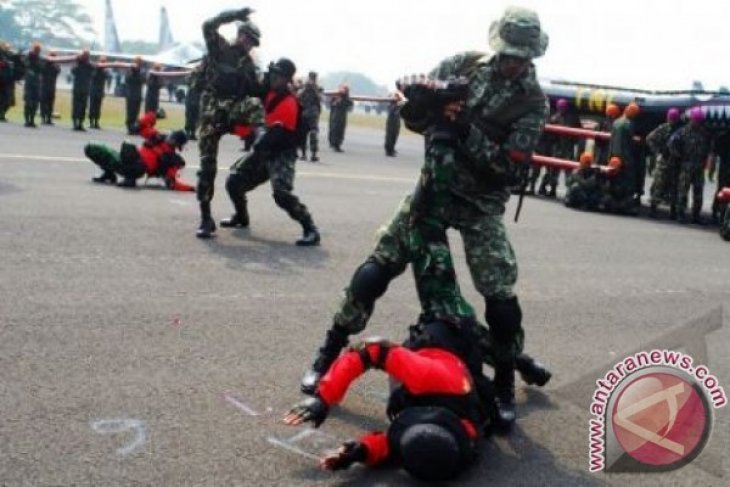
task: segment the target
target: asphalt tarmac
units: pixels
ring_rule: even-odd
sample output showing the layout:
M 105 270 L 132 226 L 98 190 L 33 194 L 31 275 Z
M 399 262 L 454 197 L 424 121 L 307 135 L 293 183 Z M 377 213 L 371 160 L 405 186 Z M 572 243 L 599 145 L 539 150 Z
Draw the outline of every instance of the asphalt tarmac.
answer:
M 299 162 L 295 191 L 312 212 L 323 236 L 320 248 L 298 248 L 292 244 L 302 231 L 274 203 L 266 185 L 250 196 L 251 229 L 219 229 L 217 238 L 205 242 L 193 237 L 199 218 L 194 194 L 160 190 L 155 180 L 134 191 L 90 183 L 97 170 L 83 155 L 82 146 L 91 138 L 117 146 L 125 136 L 119 131 L 76 133 L 62 126 L 32 130 L 5 123 L 0 126 L 0 476 L 0 486 L 119 485 L 129 486 L 226 485 L 265 486 L 314 485 L 411 485 L 409 477 L 395 468 L 362 469 L 332 474 L 316 469 L 316 456 L 367 429 L 385 427 L 384 405 L 388 386 L 383 374 L 371 373 L 353 387 L 344 402 L 319 430 L 283 426 L 280 418 L 299 398 L 298 381 L 322 340 L 345 284 L 373 246 L 375 232 L 413 187 L 419 170 L 423 141 L 413 134 L 400 137 L 398 158 L 384 157 L 382 132 L 350 126 L 342 155 L 323 149 L 320 163 Z M 512 222 L 516 198 L 512 199 L 505 219 L 520 265 L 518 292 L 523 309 L 527 351 L 550 365 L 555 377 L 543 390 L 518 383 L 519 420 L 512 434 L 485 440 L 479 463 L 460 478 L 460 485 L 704 485 L 727 485 L 730 432 L 727 407 L 716 410 L 709 442 L 699 457 L 678 471 L 657 474 L 589 473 L 589 405 L 598 379 L 629 353 L 650 348 L 681 350 L 706 365 L 726 391 L 730 391 L 730 327 L 724 310 L 730 303 L 730 245 L 720 239 L 715 228 L 573 211 L 554 201 L 526 198 L 519 223 Z M 401 340 L 420 310 L 408 272 L 394 282 L 377 305 L 368 333 Z M 213 215 L 219 220 L 231 212 L 224 186 L 227 167 L 241 154 L 239 142 L 228 136 L 222 144 Z M 462 289 L 481 314 L 485 306 L 471 284 L 459 235 L 450 233 Z M 186 180 L 195 181 L 196 147 L 186 149 Z

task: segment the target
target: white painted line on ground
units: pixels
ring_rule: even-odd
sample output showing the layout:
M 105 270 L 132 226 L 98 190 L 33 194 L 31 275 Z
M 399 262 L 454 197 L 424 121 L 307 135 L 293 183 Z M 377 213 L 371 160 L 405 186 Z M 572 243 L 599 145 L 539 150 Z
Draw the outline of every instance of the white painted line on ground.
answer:
M 146 441 L 146 426 L 144 421 L 133 419 L 102 419 L 91 423 L 91 427 L 97 432 L 103 434 L 127 432 L 131 430 L 135 432 L 135 437 L 133 441 L 126 446 L 116 450 L 116 453 L 122 456 L 126 456 L 142 446 Z
M 310 459 L 319 460 L 319 456 L 304 451 L 284 441 L 278 439 L 274 437 L 270 437 L 266 439 L 271 445 L 277 446 L 305 457 Z
M 316 177 L 330 179 L 353 180 L 404 183 L 415 183 L 415 178 L 408 178 L 360 174 L 344 174 L 328 172 L 312 171 L 298 171 L 296 176 L 303 177 Z M 73 162 L 86 163 L 92 163 L 88 159 L 59 156 L 36 155 L 28 154 L 8 154 L 0 153 L 0 159 L 13 159 L 43 161 Z M 186 165 L 186 168 L 197 170 L 200 166 L 190 165 Z
M 224 399 L 228 402 L 244 412 L 245 413 L 250 416 L 257 416 L 260 414 L 254 410 L 237 399 L 237 398 L 230 394 L 224 394 Z

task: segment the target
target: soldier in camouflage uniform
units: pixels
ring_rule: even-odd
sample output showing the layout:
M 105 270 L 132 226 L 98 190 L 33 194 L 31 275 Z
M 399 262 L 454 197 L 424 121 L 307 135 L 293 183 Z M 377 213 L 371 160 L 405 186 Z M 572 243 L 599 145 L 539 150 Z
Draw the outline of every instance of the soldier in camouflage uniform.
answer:
M 196 132 L 198 127 L 200 112 L 200 103 L 202 87 L 204 65 L 205 67 L 205 56 L 200 65 L 195 68 L 191 73 L 188 79 L 188 89 L 185 100 L 185 131 L 188 136 L 189 140 L 197 140 Z
M 726 130 L 716 135 L 713 141 L 713 152 L 716 156 L 708 174 L 709 179 L 712 180 L 717 172 L 717 187 L 712 207 L 712 218 L 714 223 L 719 223 L 728 205 L 717 197 L 724 187 L 730 187 L 730 130 Z
M 213 236 L 216 226 L 211 214 L 210 204 L 214 193 L 214 185 L 217 168 L 218 145 L 221 137 L 230 131 L 234 111 L 236 113 L 237 123 L 252 126 L 262 125 L 263 121 L 263 111 L 259 97 L 263 93 L 257 69 L 250 54 L 251 49 L 260 45 L 260 31 L 252 21 L 247 20 L 252 10 L 245 8 L 240 10 L 224 12 L 215 17 L 204 22 L 203 31 L 208 53 L 203 92 L 201 96 L 201 124 L 199 133 L 200 169 L 198 174 L 197 197 L 200 205 L 201 221 L 196 236 L 200 238 L 209 238 Z M 240 20 L 236 42 L 231 45 L 217 32 L 220 25 Z
M 593 158 L 590 153 L 584 152 L 580 158 L 580 168 L 574 171 L 567 177 L 566 186 L 566 192 L 564 204 L 568 207 L 593 211 L 599 210 L 603 198 L 604 184 L 605 182 L 599 167 L 592 167 Z
M 621 110 L 615 103 L 609 103 L 606 108 L 605 113 L 605 117 L 601 120 L 596 129 L 597 131 L 610 133 L 614 124 L 615 120 L 621 116 Z M 610 141 L 596 138 L 594 142 L 594 160 L 597 165 L 604 166 L 608 164 L 609 160 L 609 149 Z
M 655 163 L 653 171 L 653 180 L 650 190 L 650 217 L 657 218 L 657 207 L 662 201 L 670 205 L 670 219 L 676 219 L 676 203 L 678 172 L 678 160 L 671 157 L 669 151 L 668 142 L 670 138 L 681 126 L 679 109 L 672 108 L 667 111 L 667 121 L 659 126 L 646 136 L 646 143 L 655 156 Z
M 99 58 L 99 64 L 95 65 L 91 76 L 89 106 L 89 127 L 95 129 L 101 129 L 99 122 L 101 115 L 101 109 L 107 83 L 111 76 L 103 64 L 107 59 L 103 56 Z
M 620 170 L 609 182 L 607 194 L 604 200 L 604 206 L 607 211 L 628 215 L 636 215 L 637 211 L 634 197 L 636 189 L 636 144 L 634 140 L 635 131 L 633 120 L 639 113 L 639 108 L 637 104 L 631 102 L 625 109 L 623 115 L 615 121 L 612 127 L 609 148 L 610 158 L 617 157 L 621 160 Z
M 349 95 L 349 87 L 346 85 L 342 85 L 335 96 L 330 101 L 330 109 L 328 137 L 328 141 L 331 148 L 337 152 L 343 152 L 342 147 L 344 140 L 347 123 L 347 113 L 353 109 L 353 103 Z
M 221 221 L 221 227 L 249 227 L 246 194 L 269 179 L 271 183 L 274 202 L 293 219 L 301 224 L 304 236 L 295 243 L 299 246 L 310 246 L 319 245 L 320 235 L 307 208 L 293 193 L 293 185 L 297 155 L 297 122 L 299 109 L 296 96 L 288 89 L 297 67 L 288 59 L 283 58 L 271 65 L 269 72 L 271 89 L 265 98 L 266 127 L 256 141 L 252 153 L 239 159 L 232 167 L 226 183 L 226 187 L 236 211 L 232 217 Z
M 126 74 L 124 83 L 125 85 L 126 115 L 125 123 L 127 127 L 128 135 L 134 135 L 137 131 L 137 122 L 140 112 L 142 100 L 142 90 L 144 79 L 141 70 L 142 59 L 137 56 Z
M 398 154 L 395 148 L 401 128 L 400 113 L 401 108 L 404 102 L 404 98 L 402 94 L 402 87 L 400 81 L 396 81 L 396 91 L 391 95 L 387 110 L 387 115 L 385 129 L 385 142 L 384 146 L 386 156 L 394 157 Z
M 675 132 L 668 142 L 670 154 L 679 161 L 679 171 L 677 195 L 677 218 L 680 223 L 687 223 L 686 212 L 688 201 L 688 193 L 691 186 L 692 189 L 692 223 L 699 224 L 703 223 L 700 216 L 703 200 L 705 162 L 710 152 L 710 137 L 703 125 L 704 115 L 700 108 L 696 107 L 690 111 L 690 122 Z
M 571 113 L 569 102 L 565 99 L 559 99 L 556 104 L 556 113 L 552 116 L 549 123 L 569 127 L 580 127 L 580 121 L 574 113 Z M 572 138 L 566 137 L 554 137 L 551 146 L 552 151 L 549 155 L 558 158 L 570 160 L 575 160 L 575 142 Z M 552 198 L 556 198 L 561 170 L 556 168 L 547 168 L 538 190 L 538 194 Z
M 446 228 L 455 228 L 461 233 L 473 282 L 486 301 L 486 320 L 494 340 L 495 381 L 500 420 L 510 425 L 516 417 L 514 397 L 514 360 L 523 347 L 522 313 L 514 289 L 517 277 L 517 262 L 503 223 L 503 215 L 517 169 L 514 160 L 526 160 L 538 141 L 548 114 L 547 100 L 540 87 L 531 59 L 543 54 L 547 46 L 547 35 L 541 31 L 539 19 L 533 11 L 509 7 L 501 20 L 490 27 L 490 45 L 497 54 L 492 56 L 472 52 L 457 55 L 442 62 L 431 75 L 440 80 L 459 78 L 468 80 L 466 101 L 454 101 L 436 109 L 424 101 L 433 99 L 432 90 L 425 85 L 415 86 L 406 96 L 410 99 L 400 112 L 408 127 L 426 135 L 427 147 L 419 185 L 413 197 L 406 198 L 393 218 L 380 232 L 375 251 L 356 271 L 311 369 L 305 375 L 301 384 L 303 393 L 313 393 L 317 383 L 346 344 L 349 336 L 363 330 L 373 310 L 375 302 L 385 291 L 390 281 L 404 271 L 407 265 L 426 255 L 447 255 Z M 444 283 L 451 274 L 442 273 Z
M 54 62 L 55 52 L 50 52 L 48 59 L 44 61 L 42 69 L 41 78 L 40 105 L 40 111 L 42 123 L 46 125 L 54 125 L 52 120 L 55 102 L 57 77 L 60 72 L 60 67 Z
M 90 94 L 91 79 L 92 73 L 94 68 L 89 59 L 90 55 L 88 50 L 85 50 L 78 56 L 76 65 L 71 70 L 73 76 L 72 95 L 72 112 L 73 130 L 78 131 L 85 131 L 83 124 L 85 117 Z
M 25 62 L 24 95 L 24 109 L 25 127 L 35 128 L 36 126 L 34 119 L 38 110 L 40 99 L 42 60 L 40 55 L 41 49 L 40 44 L 34 44 L 31 50 L 26 57 Z
M 311 155 L 310 161 L 315 162 L 319 161 L 318 155 L 319 143 L 319 120 L 321 112 L 321 99 L 323 90 L 317 83 L 317 72 L 309 72 L 308 79 L 299 93 L 298 98 L 303 111 L 302 115 L 307 124 L 309 130 L 308 139 L 309 147 Z M 306 160 L 307 138 L 303 142 L 303 151 L 301 160 Z

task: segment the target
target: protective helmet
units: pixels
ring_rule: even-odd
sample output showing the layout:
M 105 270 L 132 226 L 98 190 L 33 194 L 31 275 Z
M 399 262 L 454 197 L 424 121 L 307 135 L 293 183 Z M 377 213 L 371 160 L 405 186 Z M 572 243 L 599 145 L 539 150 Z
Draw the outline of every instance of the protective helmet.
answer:
M 542 31 L 539 17 L 534 11 L 519 7 L 507 7 L 501 19 L 492 23 L 489 30 L 489 46 L 497 53 L 526 59 L 530 59 L 542 56 L 546 51 L 548 44 L 548 35 Z
M 292 79 L 296 71 L 296 66 L 290 59 L 286 58 L 281 58 L 276 62 L 271 64 L 269 70 L 272 73 L 276 73 L 282 76 L 288 80 Z
M 404 469 L 414 477 L 424 481 L 445 481 L 455 478 L 468 464 L 473 458 L 470 448 L 471 442 L 459 417 L 450 410 L 440 407 L 408 407 L 396 416 L 388 431 L 388 439 L 391 450 L 398 453 Z
M 559 112 L 564 113 L 569 107 L 569 103 L 566 99 L 562 98 L 556 102 L 556 108 Z
M 593 154 L 589 152 L 583 152 L 580 156 L 579 162 L 581 167 L 590 167 L 593 162 Z
M 667 112 L 667 121 L 671 123 L 674 123 L 679 121 L 681 116 L 679 110 L 676 108 L 670 108 Z
M 611 119 L 615 119 L 619 117 L 621 113 L 621 111 L 619 107 L 615 104 L 611 103 L 607 105 L 606 110 L 606 116 Z
M 251 40 L 254 45 L 258 47 L 260 44 L 261 33 L 259 28 L 251 20 L 247 20 L 238 25 L 238 35 L 244 34 Z
M 175 147 L 181 148 L 188 142 L 188 138 L 186 134 L 183 130 L 177 130 L 170 133 L 167 137 L 167 143 Z
M 622 162 L 620 158 L 616 156 L 610 158 L 608 166 L 613 169 L 618 170 L 622 167 Z
M 628 119 L 632 119 L 636 117 L 639 113 L 640 109 L 637 103 L 632 102 L 628 104 L 624 110 L 624 114 Z
M 703 122 L 705 118 L 705 116 L 701 108 L 699 107 L 694 107 L 690 110 L 689 115 L 689 117 L 692 122 L 699 123 Z

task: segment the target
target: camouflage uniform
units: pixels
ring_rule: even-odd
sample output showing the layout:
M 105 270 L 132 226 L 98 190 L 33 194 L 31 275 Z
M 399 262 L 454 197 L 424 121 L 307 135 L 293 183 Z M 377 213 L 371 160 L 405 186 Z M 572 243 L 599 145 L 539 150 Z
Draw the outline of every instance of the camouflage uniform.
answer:
M 396 154 L 395 146 L 398 139 L 401 127 L 400 115 L 401 103 L 401 97 L 396 93 L 392 98 L 388 105 L 385 129 L 385 142 L 384 146 L 386 155 L 391 156 L 395 156 Z
M 145 96 L 144 105 L 144 113 L 152 112 L 156 114 L 158 113 L 160 101 L 160 92 L 162 85 L 160 78 L 152 73 L 148 73 L 147 75 Z
M 307 81 L 298 95 L 298 98 L 302 108 L 302 117 L 306 122 L 309 129 L 308 142 L 312 159 L 316 159 L 319 148 L 319 122 L 321 111 L 321 104 L 322 88 L 314 82 Z M 302 156 L 306 158 L 306 147 L 307 141 L 305 138 Z
M 679 171 L 677 197 L 677 208 L 678 218 L 684 218 L 688 202 L 688 193 L 691 186 L 693 203 L 692 211 L 694 219 L 698 219 L 702 208 L 704 183 L 704 164 L 710 152 L 710 141 L 709 136 L 704 127 L 690 123 L 675 132 L 668 142 L 670 154 L 679 161 Z
M 125 123 L 130 135 L 135 133 L 137 121 L 140 113 L 142 98 L 142 88 L 144 80 L 141 72 L 138 66 L 132 66 L 125 77 L 126 118 Z
M 574 171 L 568 176 L 566 185 L 567 187 L 565 201 L 565 205 L 569 207 L 594 211 L 599 209 L 603 199 L 604 181 L 599 168 L 592 167 L 580 168 Z
M 608 164 L 609 158 L 609 149 L 610 141 L 596 138 L 594 142 L 594 156 L 593 158 L 596 164 L 600 166 L 604 166 Z M 605 116 L 596 129 L 597 131 L 610 133 L 613 127 L 614 119 Z
M 185 100 L 185 130 L 190 140 L 198 140 L 196 135 L 200 113 L 200 103 L 202 86 L 201 85 L 205 60 L 197 67 L 192 71 L 188 80 L 188 89 Z
M 92 72 L 94 68 L 88 60 L 82 57 L 78 61 L 75 67 L 71 70 L 73 75 L 72 98 L 72 117 L 74 126 L 74 130 L 83 130 L 83 123 L 86 116 L 87 105 L 89 98 Z
M 203 23 L 203 33 L 208 51 L 201 103 L 201 114 L 199 136 L 200 168 L 198 174 L 197 197 L 204 214 L 203 206 L 208 208 L 214 194 L 214 183 L 217 171 L 217 157 L 220 138 L 230 131 L 232 118 L 236 118 L 238 123 L 245 125 L 259 125 L 263 123 L 263 109 L 260 99 L 254 97 L 262 95 L 258 71 L 249 53 L 242 47 L 235 44 L 231 45 L 217 32 L 221 25 L 239 20 L 245 21 L 249 15 L 245 10 L 225 12 Z
M 575 160 L 575 143 L 573 139 L 568 137 L 555 137 L 551 146 L 552 151 L 550 155 L 554 157 L 570 160 Z M 539 190 L 539 194 L 548 194 L 554 198 L 559 184 L 560 169 L 550 168 L 546 168 L 546 172 L 542 179 Z M 549 123 L 569 127 L 580 127 L 580 123 L 577 117 L 573 116 L 569 113 L 562 113 L 558 112 L 551 117 Z
M 712 208 L 713 218 L 717 221 L 722 218 L 728 204 L 722 202 L 717 199 L 717 194 L 725 187 L 730 187 L 730 130 L 726 130 L 716 136 L 713 142 L 713 152 L 716 156 L 716 164 L 719 164 L 719 168 L 717 168 L 717 188 L 715 193 L 715 197 Z
M 345 92 L 339 94 L 332 99 L 330 105 L 330 111 L 328 133 L 328 141 L 330 146 L 337 151 L 341 151 L 341 147 L 344 141 L 345 134 L 347 123 L 347 113 L 353 109 L 353 103 L 349 96 L 349 92 Z
M 111 78 L 106 68 L 98 67 L 95 66 L 91 77 L 89 105 L 89 117 L 90 127 L 100 129 L 99 122 L 101 115 L 101 108 L 105 92 L 107 80 Z
M 648 134 L 646 138 L 646 143 L 655 156 L 656 160 L 655 166 L 653 172 L 653 181 L 650 190 L 650 204 L 652 208 L 656 208 L 659 203 L 665 202 L 674 208 L 676 204 L 678 169 L 678 160 L 672 158 L 669 152 L 668 143 L 671 136 L 679 129 L 681 125 L 677 123 L 665 122 Z
M 26 127 L 35 127 L 34 120 L 38 109 L 40 98 L 42 63 L 39 53 L 30 52 L 27 56 L 25 62 L 24 95 L 24 115 Z
M 61 68 L 55 63 L 50 61 L 44 61 L 41 77 L 40 111 L 43 124 L 52 124 L 52 118 L 55 104 L 56 86 L 57 78 Z
M 634 126 L 632 121 L 623 115 L 615 121 L 612 127 L 609 148 L 609 158 L 618 157 L 621 161 L 621 167 L 617 174 L 609 181 L 608 192 L 604 200 L 605 210 L 626 214 L 635 214 L 636 210 L 634 202 L 634 195 L 636 187 L 636 179 L 635 174 L 636 168 L 634 134 Z

